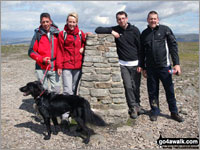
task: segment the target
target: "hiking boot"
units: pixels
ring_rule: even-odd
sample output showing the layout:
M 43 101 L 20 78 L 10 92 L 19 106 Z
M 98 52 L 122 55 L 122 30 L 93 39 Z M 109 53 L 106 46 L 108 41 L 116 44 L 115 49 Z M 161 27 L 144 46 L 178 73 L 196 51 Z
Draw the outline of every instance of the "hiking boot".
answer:
M 135 110 L 137 109 L 131 108 L 129 111 L 130 118 L 135 119 L 138 117 L 138 112 Z
M 175 121 L 182 122 L 185 120 L 177 113 L 171 113 L 171 118 L 175 120 Z
M 137 111 L 138 115 L 143 114 L 147 113 L 146 112 L 140 105 L 137 109 Z
M 150 116 L 150 120 L 153 121 L 157 121 L 157 117 L 159 116 L 151 112 Z
M 157 121 L 157 115 L 151 115 L 150 118 L 151 121 Z

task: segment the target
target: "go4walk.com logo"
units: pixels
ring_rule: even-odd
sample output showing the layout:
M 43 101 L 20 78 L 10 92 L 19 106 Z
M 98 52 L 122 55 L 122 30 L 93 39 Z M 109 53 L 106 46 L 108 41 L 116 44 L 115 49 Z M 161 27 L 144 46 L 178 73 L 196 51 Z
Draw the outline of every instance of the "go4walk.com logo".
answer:
M 189 148 L 194 149 L 199 149 L 199 138 L 162 138 L 161 134 L 159 138 L 157 141 L 157 143 L 160 147 L 165 148 L 179 148 L 184 149 L 182 148 L 188 149 L 186 148 L 191 149 Z

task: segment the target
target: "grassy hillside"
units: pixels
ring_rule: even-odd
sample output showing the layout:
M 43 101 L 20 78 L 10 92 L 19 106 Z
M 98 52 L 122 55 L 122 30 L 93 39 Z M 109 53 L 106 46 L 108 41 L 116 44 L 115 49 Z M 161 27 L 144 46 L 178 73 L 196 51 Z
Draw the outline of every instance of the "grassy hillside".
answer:
M 191 61 L 197 63 L 198 66 L 199 56 L 199 43 L 197 42 L 178 42 L 179 52 L 180 59 L 181 63 L 184 63 L 186 61 Z M 27 55 L 27 59 L 28 58 L 27 54 L 28 54 L 29 45 L 4 45 L 6 46 L 1 46 L 1 49 L 2 57 L 6 57 L 15 54 L 15 55 L 18 54 L 24 57 L 25 59 Z
M 18 55 L 16 56 L 23 58 L 28 58 L 28 53 L 29 45 L 2 45 L 1 48 L 1 53 L 2 57 L 7 57 L 15 55 L 14 56 Z
M 178 44 L 179 48 L 179 52 L 180 60 L 183 61 L 189 61 L 198 62 L 199 60 L 199 43 L 197 42 L 179 42 Z

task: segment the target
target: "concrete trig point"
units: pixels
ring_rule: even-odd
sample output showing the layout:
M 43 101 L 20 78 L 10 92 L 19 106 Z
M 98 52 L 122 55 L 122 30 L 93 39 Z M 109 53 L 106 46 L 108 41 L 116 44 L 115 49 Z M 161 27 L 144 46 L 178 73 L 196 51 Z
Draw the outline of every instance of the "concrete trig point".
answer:
M 90 103 L 93 110 L 98 114 L 108 123 L 112 123 L 116 124 L 121 123 L 125 123 L 128 119 L 128 107 L 126 103 L 124 87 L 123 86 L 123 82 L 121 77 L 120 66 L 118 62 L 118 58 L 116 50 L 116 46 L 113 35 L 107 34 L 94 34 L 92 35 L 88 35 L 86 44 L 85 55 L 82 70 L 82 75 L 78 91 L 79 95 L 87 99 Z

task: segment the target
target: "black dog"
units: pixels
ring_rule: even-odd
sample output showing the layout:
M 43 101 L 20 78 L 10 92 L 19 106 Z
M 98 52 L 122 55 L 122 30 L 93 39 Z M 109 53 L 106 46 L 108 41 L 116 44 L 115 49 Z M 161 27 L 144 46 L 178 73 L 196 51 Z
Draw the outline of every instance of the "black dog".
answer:
M 24 92 L 24 96 L 31 95 L 34 97 L 37 106 L 40 114 L 41 114 L 44 120 L 47 130 L 48 134 L 43 138 L 46 140 L 50 139 L 51 136 L 50 119 L 52 119 L 54 125 L 56 130 L 56 126 L 58 125 L 56 117 L 60 116 L 66 112 L 69 112 L 71 117 L 77 122 L 78 126 L 81 131 L 86 134 L 86 138 L 82 141 L 87 144 L 89 142 L 90 138 L 91 135 L 94 134 L 94 131 L 86 126 L 86 123 L 90 123 L 99 126 L 105 126 L 106 124 L 103 119 L 94 113 L 91 109 L 89 102 L 83 98 L 79 96 L 69 95 L 69 96 L 61 94 L 56 94 L 52 92 L 49 92 L 43 88 L 42 84 L 38 81 L 33 81 L 35 82 L 30 82 L 25 86 L 20 88 L 20 92 Z

